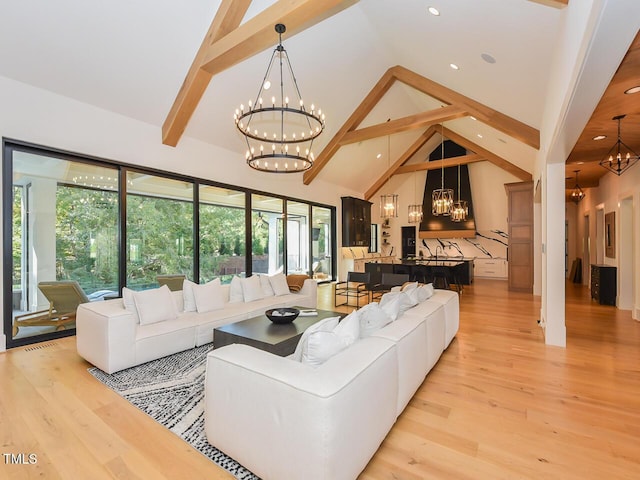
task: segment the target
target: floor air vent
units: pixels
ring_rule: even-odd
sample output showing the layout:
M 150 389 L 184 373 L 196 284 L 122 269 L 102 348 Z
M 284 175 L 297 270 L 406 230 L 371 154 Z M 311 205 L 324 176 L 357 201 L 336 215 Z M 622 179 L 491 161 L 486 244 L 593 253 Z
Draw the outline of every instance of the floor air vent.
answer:
M 43 344 L 39 344 L 31 346 L 25 348 L 25 351 L 32 351 L 39 350 L 56 346 L 58 345 L 55 343 L 41 343 Z

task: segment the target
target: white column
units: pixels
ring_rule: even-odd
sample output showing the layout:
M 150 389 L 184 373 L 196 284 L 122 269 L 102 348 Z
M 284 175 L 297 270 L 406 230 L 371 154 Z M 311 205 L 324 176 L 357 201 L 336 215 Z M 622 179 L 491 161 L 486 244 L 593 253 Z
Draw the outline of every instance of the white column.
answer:
M 565 163 L 550 163 L 545 166 L 543 182 L 542 199 L 543 221 L 542 242 L 542 286 L 543 290 L 541 314 L 542 325 L 545 333 L 545 344 L 566 347 L 564 254 L 565 246 L 565 211 L 564 207 L 565 175 Z

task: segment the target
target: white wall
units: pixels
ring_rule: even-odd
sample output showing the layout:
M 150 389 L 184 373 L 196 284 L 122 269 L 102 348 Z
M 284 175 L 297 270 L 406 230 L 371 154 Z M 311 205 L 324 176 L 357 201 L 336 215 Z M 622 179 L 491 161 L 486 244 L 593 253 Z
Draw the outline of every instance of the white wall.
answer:
M 631 309 L 633 318 L 640 321 L 640 241 L 640 176 L 640 165 L 636 164 L 619 177 L 611 173 L 606 173 L 600 180 L 599 187 L 586 190 L 586 195 L 583 201 L 578 205 L 577 222 L 577 237 L 581 237 L 584 227 L 584 216 L 588 214 L 590 218 L 590 228 L 589 235 L 592 247 L 592 254 L 591 263 L 595 263 L 596 224 L 596 211 L 601 208 L 604 213 L 616 212 L 616 229 L 615 258 L 604 257 L 603 264 L 617 267 L 619 276 L 621 267 L 626 268 L 631 267 L 632 286 L 627 284 L 621 285 L 620 277 L 618 283 L 618 288 L 629 289 L 625 294 L 625 298 L 620 308 Z M 631 243 L 625 235 L 621 225 L 621 220 L 626 220 L 627 225 L 631 230 Z M 621 206 L 624 201 L 626 210 L 622 213 Z M 631 225 L 628 224 L 631 217 Z
M 611 79 L 638 30 L 640 18 L 640 3 L 635 0 L 584 0 L 580 2 L 570 2 L 566 8 L 564 22 L 552 68 L 541 129 L 541 147 L 537 160 L 534 179 L 541 179 L 543 187 L 542 204 L 542 300 L 541 317 L 547 344 L 566 346 L 564 311 L 564 249 L 557 246 L 564 243 L 564 211 L 551 208 L 564 198 L 564 169 L 555 167 L 564 163 L 594 109 Z
M 336 206 L 338 226 L 341 221 L 340 196 L 351 195 L 358 197 L 359 193 L 324 183 L 317 179 L 307 187 L 301 182 L 301 174 L 275 175 L 256 172 L 245 165 L 243 152 L 231 152 L 184 136 L 176 148 L 161 144 L 161 131 L 159 127 L 144 123 L 15 81 L 0 76 L 0 137 L 17 140 L 115 161 L 203 178 Z M 5 349 L 5 334 L 0 335 L 0 351 Z M 340 244 L 341 229 L 337 233 Z

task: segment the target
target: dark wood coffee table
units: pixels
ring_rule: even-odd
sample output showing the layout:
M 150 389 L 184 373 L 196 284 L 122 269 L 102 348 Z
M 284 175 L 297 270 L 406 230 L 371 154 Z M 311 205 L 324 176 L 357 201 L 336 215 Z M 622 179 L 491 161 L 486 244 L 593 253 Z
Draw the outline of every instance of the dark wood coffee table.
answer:
M 321 320 L 336 316 L 345 317 L 346 313 L 335 312 L 317 309 L 318 316 L 299 316 L 290 324 L 276 324 L 270 321 L 264 314 L 242 321 L 215 328 L 213 334 L 213 349 L 236 343 L 248 345 L 281 356 L 287 356 L 293 353 L 301 336 L 306 329 Z M 294 307 L 302 310 L 309 309 L 304 307 Z

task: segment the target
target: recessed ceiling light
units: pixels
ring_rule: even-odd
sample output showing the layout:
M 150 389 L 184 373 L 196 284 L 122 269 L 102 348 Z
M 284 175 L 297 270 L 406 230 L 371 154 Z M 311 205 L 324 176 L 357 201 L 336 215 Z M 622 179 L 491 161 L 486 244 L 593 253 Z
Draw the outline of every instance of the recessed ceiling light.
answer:
M 453 63 L 450 63 L 450 67 L 455 70 L 459 70 L 459 66 Z
M 382 157 L 382 154 L 380 153 L 378 153 L 376 157 L 378 159 Z
M 639 93 L 640 91 L 640 86 L 634 86 L 624 91 L 625 94 L 630 94 Z
M 486 62 L 490 64 L 494 64 L 496 63 L 496 59 L 492 56 L 491 55 L 486 53 L 482 53 L 481 56 L 482 59 Z
M 483 138 L 483 135 L 479 134 L 477 134 L 478 139 L 479 138 Z
M 471 119 L 475 121 L 477 120 L 476 117 L 472 116 L 470 116 Z
M 429 14 L 430 13 L 435 16 L 439 16 L 440 14 L 439 10 L 436 8 L 432 6 L 428 7 Z
M 602 140 L 608 137 L 605 136 L 607 135 L 598 135 L 593 137 L 593 140 L 597 141 Z

